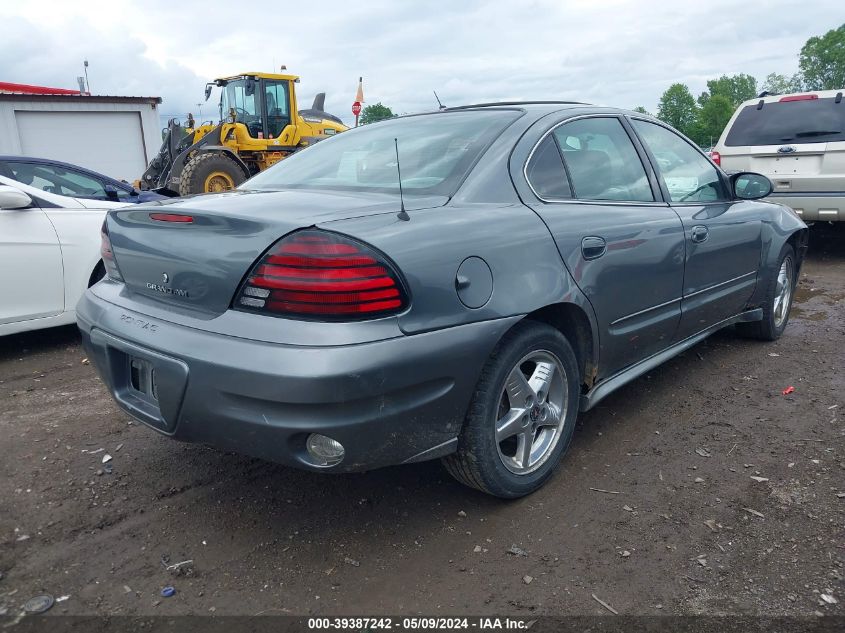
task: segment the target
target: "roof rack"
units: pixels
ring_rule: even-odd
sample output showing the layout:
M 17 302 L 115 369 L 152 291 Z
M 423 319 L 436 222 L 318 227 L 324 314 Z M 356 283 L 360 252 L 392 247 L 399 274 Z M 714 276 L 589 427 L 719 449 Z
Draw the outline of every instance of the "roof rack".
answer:
M 444 110 L 456 110 L 476 108 L 502 106 L 535 105 L 591 105 L 584 102 L 568 101 L 560 101 L 553 100 L 549 101 L 521 101 L 499 102 L 491 102 L 448 107 Z

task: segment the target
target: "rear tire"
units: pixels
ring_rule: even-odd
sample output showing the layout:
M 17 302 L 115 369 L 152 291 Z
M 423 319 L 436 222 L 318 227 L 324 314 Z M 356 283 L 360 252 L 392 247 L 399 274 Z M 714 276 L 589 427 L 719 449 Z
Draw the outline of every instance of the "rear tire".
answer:
M 484 367 L 468 410 L 456 453 L 443 459 L 447 471 L 461 483 L 498 497 L 511 499 L 527 495 L 538 489 L 551 477 L 572 439 L 579 405 L 580 375 L 575 355 L 570 343 L 559 331 L 548 325 L 525 320 L 507 333 L 495 348 Z
M 737 324 L 738 331 L 744 336 L 765 341 L 774 341 L 780 338 L 787 325 L 797 279 L 797 268 L 794 250 L 791 245 L 785 244 L 781 252 L 777 264 L 764 282 L 766 284 L 763 305 L 763 317 L 761 321 Z
M 239 164 L 229 156 L 220 152 L 206 152 L 193 155 L 185 165 L 180 179 L 179 192 L 181 196 L 200 193 L 212 193 L 225 191 L 233 189 L 245 181 L 246 177 Z

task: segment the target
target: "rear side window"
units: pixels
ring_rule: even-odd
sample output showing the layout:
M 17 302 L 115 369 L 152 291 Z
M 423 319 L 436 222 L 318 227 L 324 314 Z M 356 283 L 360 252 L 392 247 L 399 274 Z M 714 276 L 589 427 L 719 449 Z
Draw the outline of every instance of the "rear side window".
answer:
M 837 105 L 834 98 L 823 98 L 781 102 L 764 103 L 759 110 L 757 105 L 750 105 L 743 108 L 730 129 L 725 141 L 725 146 L 742 146 L 781 145 L 789 143 L 822 143 L 840 141 L 845 141 L 845 101 L 841 100 Z
M 721 201 L 727 199 L 725 188 L 717 170 L 710 160 L 673 131 L 656 124 L 641 120 L 633 120 L 632 123 L 638 134 L 651 151 L 657 163 L 656 167 L 668 191 L 673 202 L 684 202 L 695 203 Z
M 574 197 L 584 200 L 654 201 L 654 197 L 643 165 L 627 133 L 619 120 L 610 116 L 572 121 L 555 129 L 554 134 L 569 173 Z
M 571 198 L 571 191 L 559 150 L 552 136 L 547 136 L 535 150 L 528 164 L 526 171 L 527 178 L 534 192 L 542 199 L 550 200 Z

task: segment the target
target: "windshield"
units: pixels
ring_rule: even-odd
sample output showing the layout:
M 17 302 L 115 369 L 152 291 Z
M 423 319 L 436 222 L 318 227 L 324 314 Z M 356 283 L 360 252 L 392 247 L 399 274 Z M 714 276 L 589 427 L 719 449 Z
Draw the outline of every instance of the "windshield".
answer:
M 399 180 L 394 139 L 397 139 L 403 190 L 409 194 L 452 195 L 475 162 L 492 142 L 521 112 L 513 110 L 445 112 L 389 120 L 356 128 L 320 142 L 304 151 L 296 153 L 256 176 L 243 185 L 242 189 L 264 189 L 309 188 L 398 192 Z
M 248 124 L 260 120 L 261 116 L 255 97 L 255 88 L 258 82 L 252 81 L 248 82 L 242 79 L 228 82 L 223 88 L 221 95 L 221 120 L 229 116 L 234 109 L 235 121 Z
M 731 128 L 725 141 L 726 146 L 782 145 L 789 143 L 822 143 L 838 141 L 845 141 L 845 103 L 836 103 L 834 98 L 765 103 L 759 111 L 757 105 L 746 106 L 741 112 Z

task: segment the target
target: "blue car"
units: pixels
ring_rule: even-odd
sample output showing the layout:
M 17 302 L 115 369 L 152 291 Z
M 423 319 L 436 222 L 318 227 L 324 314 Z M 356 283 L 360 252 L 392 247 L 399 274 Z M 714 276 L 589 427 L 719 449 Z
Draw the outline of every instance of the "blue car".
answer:
M 20 156 L 0 156 L 0 175 L 47 192 L 70 197 L 131 203 L 142 203 L 166 198 L 151 191 L 139 191 L 129 184 L 81 167 L 55 160 Z

